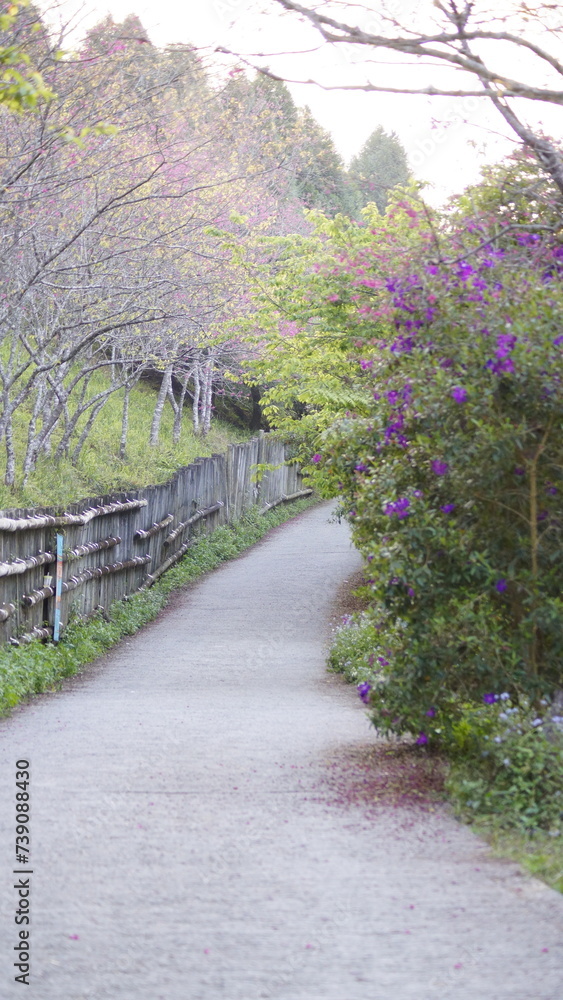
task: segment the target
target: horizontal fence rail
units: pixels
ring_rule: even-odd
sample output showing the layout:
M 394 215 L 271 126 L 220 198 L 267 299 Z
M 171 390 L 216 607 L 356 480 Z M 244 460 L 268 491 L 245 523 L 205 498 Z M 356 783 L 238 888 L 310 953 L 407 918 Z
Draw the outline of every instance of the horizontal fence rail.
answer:
M 59 632 L 68 622 L 71 611 L 84 616 L 148 587 L 181 558 L 198 537 L 212 532 L 219 525 L 232 522 L 254 506 L 263 514 L 280 504 L 309 495 L 312 491 L 304 488 L 299 467 L 287 459 L 284 443 L 263 433 L 244 444 L 230 446 L 227 453 L 199 459 L 178 471 L 170 481 L 161 485 L 78 502 L 63 512 L 52 508 L 0 511 L 0 643 L 25 644 L 36 638 L 58 638 Z M 268 465 L 258 485 L 252 472 L 255 465 Z

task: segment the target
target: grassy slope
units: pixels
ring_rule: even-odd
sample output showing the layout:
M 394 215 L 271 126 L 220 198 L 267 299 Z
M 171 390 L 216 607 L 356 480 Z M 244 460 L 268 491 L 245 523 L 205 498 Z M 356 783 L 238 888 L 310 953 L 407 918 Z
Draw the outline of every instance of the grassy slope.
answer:
M 167 402 L 162 421 L 159 447 L 150 448 L 148 442 L 156 394 L 154 388 L 140 383 L 131 394 L 127 459 L 122 463 L 118 456 L 121 430 L 122 390 L 111 395 L 98 417 L 75 468 L 68 458 L 55 465 L 50 458 L 42 457 L 27 486 L 12 490 L 0 483 L 0 508 L 64 505 L 85 497 L 95 496 L 123 489 L 134 489 L 166 481 L 178 468 L 191 462 L 197 457 L 225 451 L 230 443 L 244 440 L 251 435 L 219 421 L 214 421 L 209 435 L 205 438 L 196 437 L 191 430 L 190 410 L 186 408 L 181 438 L 177 447 L 172 444 L 173 411 Z M 25 451 L 29 414 L 22 410 L 18 412 L 15 427 L 16 450 L 20 460 Z M 104 387 L 106 375 L 97 374 L 95 384 L 96 392 Z M 75 442 L 86 420 L 87 415 L 79 422 Z M 61 433 L 53 435 L 53 453 Z

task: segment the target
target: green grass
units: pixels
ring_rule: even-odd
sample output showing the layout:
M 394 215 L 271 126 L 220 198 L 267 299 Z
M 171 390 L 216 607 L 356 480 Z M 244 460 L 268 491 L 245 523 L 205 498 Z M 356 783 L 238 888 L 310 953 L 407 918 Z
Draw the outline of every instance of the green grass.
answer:
M 25 451 L 29 414 L 24 410 L 18 411 L 14 427 L 15 446 L 18 457 L 18 471 L 16 489 L 11 489 L 0 483 L 0 508 L 67 505 L 80 499 L 128 489 L 136 489 L 167 481 L 179 467 L 190 464 L 195 458 L 225 452 L 229 444 L 249 439 L 250 433 L 214 419 L 208 437 L 195 436 L 192 430 L 190 410 L 186 408 L 180 442 L 176 446 L 172 444 L 173 413 L 170 404 L 166 404 L 162 420 L 159 445 L 152 449 L 148 443 L 156 393 L 150 385 L 139 383 L 131 393 L 128 443 L 126 461 L 119 460 L 123 390 L 112 393 L 97 419 L 75 467 L 68 458 L 54 464 L 53 459 L 42 456 L 26 487 L 21 486 L 21 465 Z M 93 391 L 100 391 L 107 383 L 107 375 L 98 373 L 92 381 Z M 87 418 L 86 414 L 79 422 L 71 451 Z M 53 455 L 61 435 L 60 431 L 53 434 Z
M 35 641 L 22 647 L 0 646 L 0 714 L 6 714 L 25 698 L 58 688 L 63 679 L 78 673 L 83 666 L 95 659 L 127 635 L 131 635 L 158 615 L 172 592 L 186 586 L 201 575 L 214 569 L 221 563 L 236 556 L 259 540 L 272 528 L 312 506 L 317 500 L 306 499 L 275 508 L 262 516 L 255 508 L 231 526 L 221 526 L 208 536 L 202 536 L 183 558 L 150 589 L 133 595 L 126 601 L 115 602 L 104 615 L 97 615 L 87 619 L 74 619 L 65 630 L 59 645 Z
M 471 824 L 473 831 L 488 842 L 495 856 L 507 858 L 518 863 L 536 877 L 543 881 L 552 888 L 563 894 L 563 836 L 555 837 L 539 831 L 531 835 L 512 830 L 508 831 L 500 826 L 498 821 L 480 819 Z

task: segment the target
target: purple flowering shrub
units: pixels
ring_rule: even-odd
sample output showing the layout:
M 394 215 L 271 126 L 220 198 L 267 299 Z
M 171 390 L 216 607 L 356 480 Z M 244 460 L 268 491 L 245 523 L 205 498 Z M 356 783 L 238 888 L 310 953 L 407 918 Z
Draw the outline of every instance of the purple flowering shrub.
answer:
M 377 363 L 370 369 L 374 382 L 374 407 L 369 416 L 334 423 L 323 437 L 324 471 L 340 482 L 355 542 L 369 561 L 369 587 L 377 618 L 406 623 L 384 677 L 369 693 L 374 723 L 385 730 L 446 737 L 463 704 L 499 687 L 537 696 L 560 685 L 563 650 L 563 609 L 561 579 L 563 560 L 563 345 L 560 341 L 563 311 L 563 269 L 551 234 L 528 243 L 511 236 L 476 250 L 485 224 L 482 219 L 479 238 L 459 232 L 441 254 L 453 263 L 429 264 L 426 249 L 408 260 L 380 293 L 380 312 L 387 310 L 387 324 L 377 327 Z M 437 705 L 437 715 L 429 728 L 425 715 L 429 705 Z M 365 326 L 362 318 L 355 330 L 356 342 Z M 360 463 L 365 471 L 361 478 L 352 472 Z M 385 626 L 379 636 L 385 645 Z
M 466 704 L 479 703 L 484 694 L 502 690 L 536 699 L 553 694 L 560 682 L 563 655 L 563 434 L 563 247 L 560 240 L 562 206 L 539 168 L 525 155 L 487 173 L 489 178 L 440 213 L 423 204 L 415 191 L 400 193 L 383 217 L 365 212 L 365 226 L 315 217 L 318 233 L 292 251 L 286 243 L 267 301 L 279 303 L 279 316 L 296 324 L 299 331 L 286 346 L 274 337 L 261 370 L 269 387 L 263 395 L 271 424 L 304 443 L 299 457 L 325 495 L 341 495 L 341 513 L 349 519 L 355 543 L 366 558 L 373 639 L 372 653 L 349 651 L 352 680 L 372 686 L 362 692 L 377 727 L 389 733 L 410 733 L 418 740 L 449 740 Z M 374 657 L 373 675 L 365 667 L 370 655 Z

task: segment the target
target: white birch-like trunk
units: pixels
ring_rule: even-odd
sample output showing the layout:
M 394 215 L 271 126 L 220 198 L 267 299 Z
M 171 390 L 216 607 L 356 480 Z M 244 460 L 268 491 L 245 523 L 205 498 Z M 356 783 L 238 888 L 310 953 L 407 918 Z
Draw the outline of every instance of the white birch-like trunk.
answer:
M 4 479 L 5 486 L 15 486 L 16 470 L 16 459 L 13 436 L 13 431 L 12 414 L 11 410 L 6 410 L 4 414 L 4 434 L 6 449 L 6 467 Z
M 203 401 L 202 426 L 201 432 L 204 437 L 209 433 L 211 424 L 212 404 L 213 376 L 214 363 L 211 357 L 207 362 L 205 370 L 204 382 Z
M 34 405 L 28 428 L 27 445 L 23 466 L 23 486 L 27 484 L 30 473 L 34 470 L 43 438 L 43 426 L 40 432 L 36 433 L 37 421 L 40 414 L 43 411 L 46 393 L 45 381 L 43 379 L 38 387 Z
M 129 424 L 129 408 L 131 385 L 125 385 L 122 413 L 121 430 L 119 453 L 119 457 L 121 461 L 125 461 L 126 457 L 127 440 Z
M 175 412 L 173 432 L 173 442 L 175 445 L 179 443 L 181 432 L 184 405 L 188 382 L 190 375 L 190 371 L 187 371 L 182 382 L 180 395 L 177 408 Z
M 161 421 L 165 403 L 171 387 L 172 373 L 172 365 L 169 365 L 164 372 L 154 411 L 150 434 L 149 443 L 152 448 L 158 445 Z
M 101 410 L 105 405 L 109 396 L 106 394 L 93 408 L 81 433 L 76 446 L 72 454 L 71 461 L 73 465 L 77 464 L 82 448 L 90 433 L 96 418 Z
M 200 365 L 198 360 L 195 365 L 193 370 L 194 388 L 192 411 L 193 428 L 195 435 L 199 434 L 200 424 L 200 416 L 199 409 L 201 390 Z
M 47 396 L 43 412 L 43 431 L 40 446 L 40 448 L 45 456 L 49 457 L 51 455 L 52 445 L 52 435 L 55 424 L 51 422 L 52 404 Z M 48 426 L 50 428 L 46 434 L 45 431 Z

